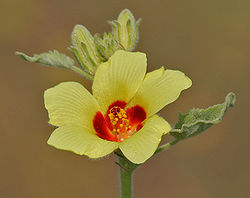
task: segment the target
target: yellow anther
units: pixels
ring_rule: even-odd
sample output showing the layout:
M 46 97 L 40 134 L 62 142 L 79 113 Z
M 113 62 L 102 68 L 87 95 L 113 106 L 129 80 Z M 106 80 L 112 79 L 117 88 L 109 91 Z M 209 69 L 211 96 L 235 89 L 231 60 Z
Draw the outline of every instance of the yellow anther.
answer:
M 108 113 L 108 116 L 112 125 L 112 132 L 115 134 L 121 143 L 124 139 L 126 139 L 131 136 L 134 132 L 131 129 L 133 128 L 128 124 L 130 123 L 127 117 L 126 112 L 125 110 L 117 106 L 115 106 L 111 108 Z

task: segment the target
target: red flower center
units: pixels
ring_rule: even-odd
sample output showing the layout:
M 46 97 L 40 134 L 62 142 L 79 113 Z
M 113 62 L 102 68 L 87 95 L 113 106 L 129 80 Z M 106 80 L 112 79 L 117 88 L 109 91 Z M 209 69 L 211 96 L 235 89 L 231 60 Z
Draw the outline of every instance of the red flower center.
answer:
M 103 139 L 105 139 L 109 141 L 112 141 L 121 142 L 128 138 L 132 135 L 140 130 L 143 126 L 142 122 L 146 119 L 146 112 L 141 106 L 137 105 L 130 108 L 125 109 L 126 103 L 122 101 L 116 101 L 110 105 L 106 114 L 104 118 L 101 112 L 97 112 L 95 116 L 93 121 L 93 125 L 97 135 Z

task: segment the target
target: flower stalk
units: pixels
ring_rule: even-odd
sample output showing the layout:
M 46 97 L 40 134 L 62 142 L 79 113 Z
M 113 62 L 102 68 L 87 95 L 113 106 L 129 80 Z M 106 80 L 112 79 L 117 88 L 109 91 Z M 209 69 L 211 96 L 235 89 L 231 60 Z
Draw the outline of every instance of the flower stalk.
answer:
M 118 150 L 114 152 L 117 156 L 118 162 L 115 163 L 119 166 L 120 184 L 120 190 L 121 198 L 132 198 L 133 196 L 133 179 L 134 171 L 141 165 L 139 164 L 135 164 L 130 161 L 124 156 L 120 150 Z M 175 139 L 173 141 L 169 142 L 158 147 L 159 148 L 155 151 L 154 155 L 169 148 L 174 145 L 178 143 L 181 140 Z
M 164 150 L 169 148 L 169 147 L 174 145 L 178 143 L 180 140 L 178 139 L 174 139 L 173 141 L 169 142 L 158 147 L 154 154 L 154 155 Z
M 78 67 L 74 66 L 73 65 L 70 69 L 75 72 L 81 75 L 82 76 L 86 77 L 90 80 L 93 81 L 94 78 L 93 75 L 89 74 L 86 70 L 83 70 Z
M 121 167 L 120 166 L 120 171 L 119 169 L 120 174 L 120 178 L 121 192 L 121 197 L 124 198 L 132 198 L 133 190 L 133 171 L 128 171 L 125 169 Z M 124 161 L 122 160 L 118 160 L 122 163 L 121 161 Z
M 135 164 L 126 159 L 126 158 L 120 151 L 116 151 L 115 154 L 117 155 L 118 161 L 117 163 L 119 167 L 120 178 L 120 182 L 121 198 L 132 198 L 133 196 L 133 174 L 135 170 L 139 165 L 137 164 Z

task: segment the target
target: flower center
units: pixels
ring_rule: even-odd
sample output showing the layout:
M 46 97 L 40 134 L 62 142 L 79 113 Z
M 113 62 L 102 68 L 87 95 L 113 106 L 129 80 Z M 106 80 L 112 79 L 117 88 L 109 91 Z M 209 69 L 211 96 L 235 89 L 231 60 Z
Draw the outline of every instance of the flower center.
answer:
M 96 113 L 93 119 L 93 126 L 97 135 L 101 138 L 107 140 L 107 141 L 122 142 L 126 139 L 133 135 L 133 134 L 138 132 L 143 126 L 143 122 L 146 118 L 147 117 L 144 108 L 138 105 L 131 107 L 125 109 L 126 105 L 126 102 L 117 100 L 109 106 L 107 111 L 105 115 L 104 115 L 100 112 Z
M 125 110 L 117 106 L 113 106 L 109 111 L 108 116 L 112 125 L 112 132 L 118 139 L 121 142 L 129 137 L 133 134 L 131 125 L 129 125 L 129 119 L 127 119 L 127 114 Z

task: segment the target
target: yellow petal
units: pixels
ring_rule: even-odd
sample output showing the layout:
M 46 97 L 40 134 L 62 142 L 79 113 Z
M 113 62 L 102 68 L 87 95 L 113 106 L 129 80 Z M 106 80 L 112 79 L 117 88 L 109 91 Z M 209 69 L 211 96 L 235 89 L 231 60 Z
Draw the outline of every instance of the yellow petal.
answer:
M 129 104 L 129 106 L 139 105 L 143 107 L 146 111 L 148 117 L 156 113 L 168 104 L 176 100 L 179 96 L 182 90 L 184 90 L 188 88 L 192 85 L 192 81 L 183 73 L 179 71 L 173 70 L 166 70 L 165 71 L 163 67 L 159 69 L 149 73 L 146 76 L 141 87 L 139 89 L 134 97 Z
M 138 132 L 134 134 L 129 138 L 122 142 L 119 146 L 119 147 L 128 160 L 136 164 L 138 164 L 143 163 L 153 155 L 159 144 L 161 140 L 161 135 L 165 134 L 171 130 L 171 128 L 167 121 L 166 121 L 162 118 L 156 115 L 154 115 L 149 118 L 149 119 L 145 121 L 145 125 Z
M 120 100 L 127 102 L 132 98 L 138 89 L 142 82 L 145 75 L 146 69 L 146 56 L 144 53 L 136 52 L 128 52 L 120 50 L 116 52 L 112 57 L 110 57 L 109 61 L 100 65 L 97 70 L 95 76 L 92 88 L 94 97 L 97 99 L 98 103 L 101 107 L 102 113 L 106 113 L 109 106 L 115 101 Z
M 49 123 L 56 126 L 61 126 L 68 123 L 78 123 L 88 127 L 90 130 L 94 131 L 93 126 L 93 118 L 97 111 L 101 111 L 95 99 L 81 84 L 74 82 L 64 82 L 56 86 L 45 91 L 44 96 L 45 106 L 48 111 L 50 120 Z
M 51 135 L 48 141 L 48 144 L 58 149 L 70 151 L 80 155 L 86 155 L 91 158 L 97 158 L 102 157 L 109 154 L 113 151 L 118 147 L 118 143 L 116 142 L 107 141 L 103 139 L 100 138 L 94 134 L 90 132 L 88 128 L 80 125 L 72 124 L 67 124 L 56 129 Z

